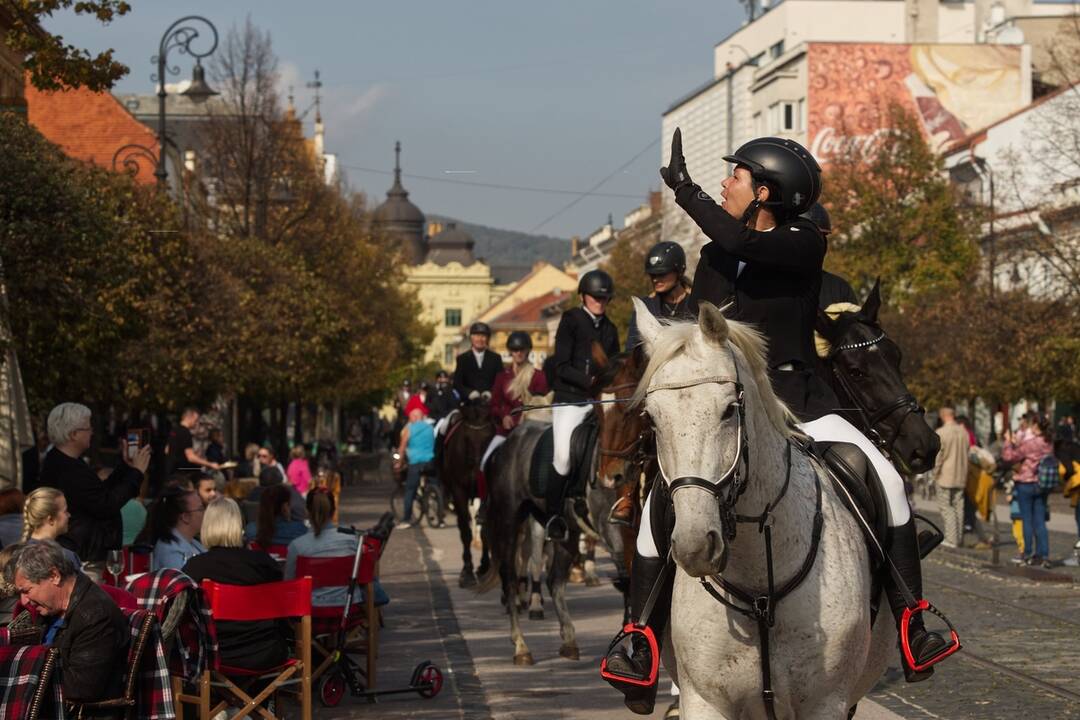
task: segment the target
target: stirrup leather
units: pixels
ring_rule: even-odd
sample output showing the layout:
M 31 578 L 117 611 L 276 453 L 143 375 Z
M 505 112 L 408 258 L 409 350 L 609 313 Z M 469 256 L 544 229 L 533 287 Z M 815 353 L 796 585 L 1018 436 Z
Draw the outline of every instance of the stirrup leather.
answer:
M 659 668 L 659 649 L 654 632 L 649 626 L 632 623 L 627 623 L 611 642 L 607 652 L 601 662 L 600 673 L 603 678 L 617 688 L 626 684 L 645 687 L 651 687 L 657 683 Z M 649 646 L 651 661 L 648 676 L 626 675 L 612 671 L 608 669 L 607 658 L 621 643 L 628 639 L 632 640 L 635 635 L 640 635 L 645 638 Z
M 906 664 L 915 672 L 923 672 L 961 649 L 959 637 L 954 627 L 944 614 L 926 600 L 922 599 L 917 602 L 914 607 L 905 608 L 900 625 L 900 638 L 901 648 Z M 929 612 L 944 622 L 950 632 L 945 647 L 921 664 L 917 664 L 912 652 L 910 641 L 910 628 L 912 619 L 925 612 Z

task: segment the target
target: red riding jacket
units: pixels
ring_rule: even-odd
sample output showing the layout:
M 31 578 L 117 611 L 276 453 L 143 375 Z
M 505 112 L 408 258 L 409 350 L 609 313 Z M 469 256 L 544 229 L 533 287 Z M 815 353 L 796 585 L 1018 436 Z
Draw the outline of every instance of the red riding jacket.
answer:
M 509 387 L 515 376 L 513 368 L 509 364 L 496 377 L 492 390 L 492 397 L 490 403 L 490 415 L 496 427 L 497 435 L 507 436 L 510 432 L 504 427 L 503 419 L 508 416 L 513 418 L 515 428 L 521 421 L 524 414 L 510 415 L 513 410 L 523 405 L 522 400 L 510 398 Z M 544 373 L 536 369 L 528 387 L 528 392 L 533 395 L 546 395 L 549 390 Z

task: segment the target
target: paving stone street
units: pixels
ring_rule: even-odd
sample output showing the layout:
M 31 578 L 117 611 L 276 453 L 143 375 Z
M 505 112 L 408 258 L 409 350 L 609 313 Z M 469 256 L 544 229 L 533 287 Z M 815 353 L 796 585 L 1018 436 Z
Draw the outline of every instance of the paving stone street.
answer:
M 381 580 L 393 600 L 386 608 L 377 682 L 380 689 L 404 686 L 415 664 L 428 658 L 445 671 L 446 687 L 434 700 L 422 700 L 414 694 L 389 695 L 375 704 L 348 697 L 335 711 L 319 710 L 321 718 L 507 718 L 535 720 L 562 718 L 630 718 L 618 695 L 598 678 L 597 663 L 621 617 L 619 597 L 608 584 L 593 588 L 571 584 L 567 599 L 578 633 L 582 659 L 576 662 L 559 658 L 559 629 L 549 602 L 544 621 L 523 621 L 523 629 L 537 664 L 531 667 L 513 666 L 508 623 L 495 590 L 483 595 L 456 587 L 461 551 L 455 527 L 433 529 L 426 526 L 394 531 L 381 564 Z M 990 568 L 988 552 L 938 550 L 924 563 L 928 597 L 947 613 L 961 633 L 965 650 L 939 667 L 933 680 L 915 685 L 905 683 L 897 662 L 858 709 L 858 720 L 942 718 L 990 720 L 1023 717 L 1080 718 L 1080 652 L 1076 640 L 1080 622 L 1080 588 L 1076 568 L 1018 571 L 1007 563 L 1008 548 L 1002 548 L 1002 568 Z M 385 509 L 392 485 L 387 477 L 346 489 L 345 518 L 359 526 L 371 525 Z M 661 718 L 668 701 L 666 680 L 653 717 Z M 1055 533 L 1054 547 L 1070 545 L 1067 533 Z M 606 559 L 600 563 L 601 575 L 614 573 Z

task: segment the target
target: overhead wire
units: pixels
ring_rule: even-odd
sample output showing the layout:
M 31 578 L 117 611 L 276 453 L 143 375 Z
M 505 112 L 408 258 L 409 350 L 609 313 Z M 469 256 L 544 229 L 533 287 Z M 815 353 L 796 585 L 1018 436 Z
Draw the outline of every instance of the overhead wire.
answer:
M 549 194 L 583 196 L 590 195 L 597 197 L 632 199 L 641 199 L 643 195 L 637 194 L 615 193 L 599 193 L 588 191 L 569 190 L 563 189 L 525 186 L 518 185 L 460 180 L 442 177 L 402 173 L 404 179 L 416 180 L 512 191 Z M 394 172 L 384 170 L 342 163 L 338 165 L 347 169 L 382 175 L 392 176 Z

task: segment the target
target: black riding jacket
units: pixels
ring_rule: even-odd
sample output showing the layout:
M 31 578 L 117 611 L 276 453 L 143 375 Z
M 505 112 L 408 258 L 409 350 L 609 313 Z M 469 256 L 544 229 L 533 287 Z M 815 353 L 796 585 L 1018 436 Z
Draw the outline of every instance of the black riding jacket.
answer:
M 659 296 L 655 294 L 639 298 L 654 317 L 682 320 L 688 319 L 693 320 L 696 316 L 691 307 L 691 294 L 687 293 L 682 300 L 674 304 L 670 304 L 662 301 Z M 631 315 L 625 349 L 630 351 L 642 342 L 638 332 L 635 313 Z M 690 289 L 689 283 L 686 283 L 687 289 Z
M 617 328 L 606 316 L 600 316 L 595 322 L 583 307 L 576 307 L 563 313 L 556 334 L 554 358 L 554 402 L 578 402 L 589 399 L 589 391 L 596 372 L 592 358 L 592 341 L 598 342 L 608 357 L 616 356 L 620 347 Z
M 429 393 L 426 404 L 429 410 L 431 420 L 438 420 L 450 414 L 453 410 L 457 408 L 460 402 L 455 393 L 449 384 L 441 387 L 437 384 Z
M 482 356 L 482 365 L 478 366 L 472 348 L 457 356 L 455 370 L 453 376 L 453 388 L 457 393 L 461 402 L 466 402 L 473 391 L 481 393 L 491 391 L 496 377 L 503 368 L 503 364 L 500 356 L 490 350 L 485 350 Z
M 844 278 L 823 270 L 821 288 L 819 294 L 819 309 L 826 310 L 830 305 L 838 303 L 849 303 L 859 305 L 859 300 L 852 287 Z
M 699 302 L 707 301 L 719 307 L 732 305 L 725 313 L 729 318 L 755 325 L 768 340 L 768 363 L 774 390 L 800 420 L 806 421 L 831 412 L 838 403 L 830 387 L 821 377 L 813 336 L 821 282 L 822 265 L 827 248 L 825 239 L 813 222 L 798 218 L 764 232 L 751 229 L 732 216 L 696 185 L 689 185 L 679 189 L 675 199 L 712 241 L 702 248 L 691 297 L 691 304 L 696 313 Z

